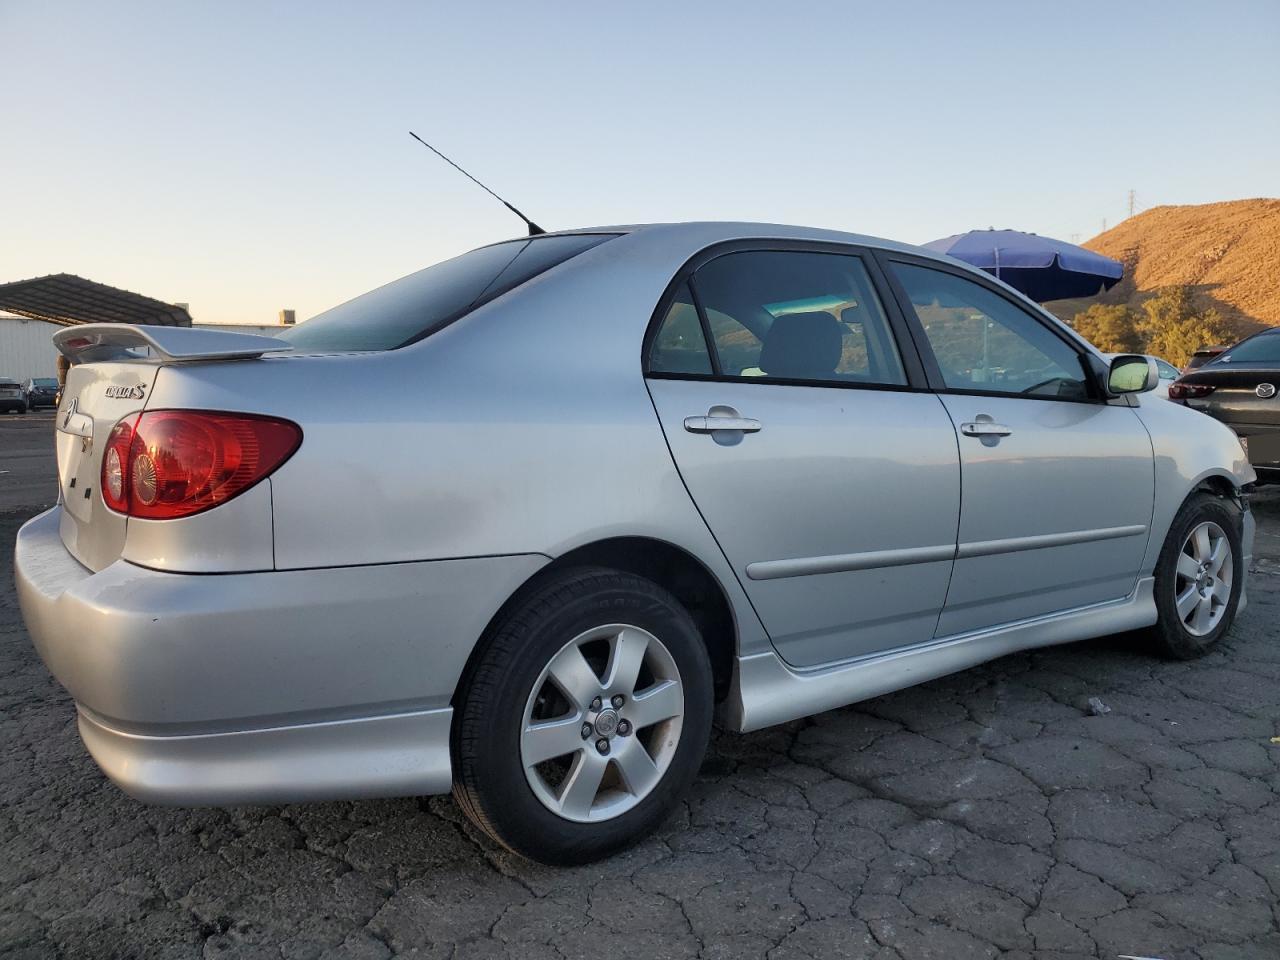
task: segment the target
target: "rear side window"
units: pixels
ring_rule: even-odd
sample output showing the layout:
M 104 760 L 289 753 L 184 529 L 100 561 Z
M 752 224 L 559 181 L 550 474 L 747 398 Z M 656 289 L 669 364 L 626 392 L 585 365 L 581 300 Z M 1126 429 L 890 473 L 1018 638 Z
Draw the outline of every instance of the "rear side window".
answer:
M 487 246 L 418 271 L 333 308 L 279 335 L 300 350 L 327 351 L 380 351 L 398 348 L 423 338 L 452 321 L 555 266 L 615 236 L 592 234 L 537 237 Z
M 907 379 L 886 316 L 862 261 L 857 255 L 792 251 L 746 251 L 717 257 L 695 272 L 693 284 L 706 317 L 722 375 L 749 378 L 773 378 L 847 384 L 906 385 Z

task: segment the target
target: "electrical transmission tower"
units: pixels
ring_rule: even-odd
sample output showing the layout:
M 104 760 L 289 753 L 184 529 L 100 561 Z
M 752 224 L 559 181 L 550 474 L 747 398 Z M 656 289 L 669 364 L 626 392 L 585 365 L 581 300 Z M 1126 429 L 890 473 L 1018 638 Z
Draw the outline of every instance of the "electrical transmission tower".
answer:
M 1133 188 L 1128 191 L 1128 216 L 1132 217 L 1135 215 L 1137 207 L 1136 200 L 1136 192 Z

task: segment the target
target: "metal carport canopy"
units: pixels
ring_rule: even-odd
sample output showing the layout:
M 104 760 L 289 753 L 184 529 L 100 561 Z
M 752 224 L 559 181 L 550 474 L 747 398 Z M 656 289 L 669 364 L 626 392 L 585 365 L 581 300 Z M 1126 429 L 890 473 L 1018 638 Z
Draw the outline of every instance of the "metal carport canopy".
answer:
M 92 281 L 72 274 L 63 273 L 0 284 L 0 311 L 68 326 L 77 324 L 106 322 L 191 327 L 192 320 L 186 309 L 135 293 Z

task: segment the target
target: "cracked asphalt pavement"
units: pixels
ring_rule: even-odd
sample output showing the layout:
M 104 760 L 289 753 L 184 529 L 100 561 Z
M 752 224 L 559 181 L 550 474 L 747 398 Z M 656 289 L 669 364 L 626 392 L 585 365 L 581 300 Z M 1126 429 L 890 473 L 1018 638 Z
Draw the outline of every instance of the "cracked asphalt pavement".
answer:
M 576 869 L 550 869 L 515 858 L 474 831 L 448 797 L 216 810 L 149 807 L 133 801 L 103 779 L 78 742 L 71 703 L 34 654 L 16 608 L 10 563 L 0 567 L 0 953 L 13 957 L 242 958 L 679 958 L 1071 958 L 1128 956 L 1228 960 L 1280 957 L 1280 743 L 1280 511 L 1280 494 L 1267 491 L 1255 503 L 1264 530 L 1250 587 L 1251 603 L 1222 647 L 1198 663 L 1174 663 L 1149 657 L 1136 637 L 1120 636 L 1009 657 L 924 686 L 751 735 L 717 734 L 692 795 L 657 835 L 611 861 Z M 7 552 L 27 509 L 0 515 L 0 548 Z M 1091 713 L 1090 697 L 1101 698 L 1111 712 Z

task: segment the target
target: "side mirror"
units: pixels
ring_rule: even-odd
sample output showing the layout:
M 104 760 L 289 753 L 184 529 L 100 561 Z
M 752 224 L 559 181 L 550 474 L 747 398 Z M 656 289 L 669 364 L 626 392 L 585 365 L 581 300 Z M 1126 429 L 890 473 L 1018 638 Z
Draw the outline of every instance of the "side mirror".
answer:
M 1150 391 L 1159 384 L 1159 369 L 1154 360 L 1142 355 L 1119 355 L 1111 361 L 1107 382 L 1107 392 L 1113 396 Z

